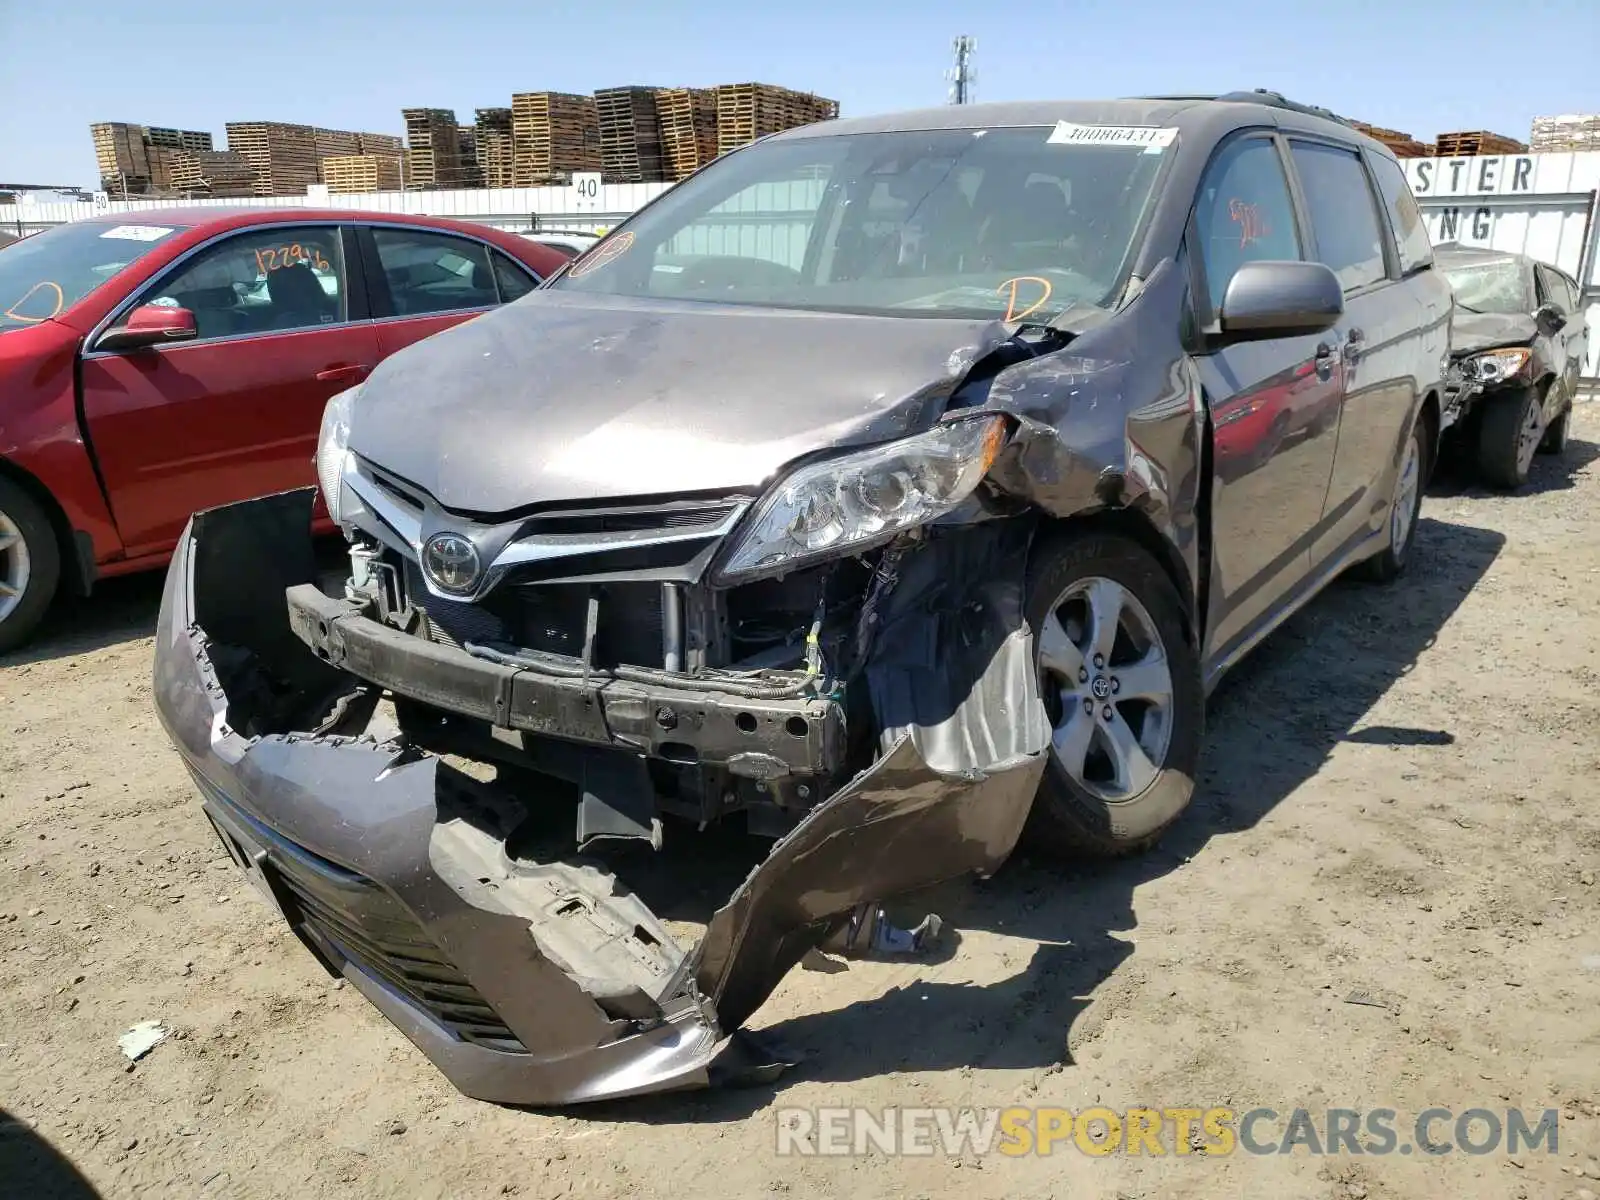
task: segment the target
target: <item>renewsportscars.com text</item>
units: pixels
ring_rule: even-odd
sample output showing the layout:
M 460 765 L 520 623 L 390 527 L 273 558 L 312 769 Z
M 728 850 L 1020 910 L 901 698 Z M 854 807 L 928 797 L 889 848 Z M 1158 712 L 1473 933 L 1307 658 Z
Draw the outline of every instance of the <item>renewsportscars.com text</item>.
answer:
M 1070 1152 L 1096 1156 L 1235 1155 L 1409 1155 L 1557 1153 L 1559 1110 L 1426 1109 L 1409 1116 L 1388 1108 L 1250 1109 L 1184 1107 L 1075 1110 L 1061 1107 L 919 1108 L 790 1107 L 776 1110 L 776 1153 L 797 1156 L 900 1155 L 999 1155 L 1015 1157 Z

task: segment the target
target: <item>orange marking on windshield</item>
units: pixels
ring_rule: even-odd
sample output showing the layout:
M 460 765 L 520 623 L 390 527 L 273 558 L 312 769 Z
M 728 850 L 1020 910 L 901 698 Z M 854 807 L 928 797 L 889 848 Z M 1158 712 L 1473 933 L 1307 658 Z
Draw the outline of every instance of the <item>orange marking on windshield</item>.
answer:
M 1004 281 L 995 288 L 997 293 L 1008 295 L 1008 304 L 1004 320 L 1008 322 L 1022 319 L 1041 309 L 1049 300 L 1053 292 L 1053 286 L 1048 279 L 1035 276 L 1019 276 Z M 1019 289 L 1023 283 L 1037 284 L 1042 290 L 1042 294 L 1030 304 L 1018 310 Z
M 580 257 L 568 271 L 568 277 L 578 278 L 610 263 L 623 254 L 632 247 L 635 234 L 631 231 L 625 231 L 601 241 Z
M 26 324 L 39 324 L 52 319 L 62 311 L 65 305 L 63 289 L 58 284 L 47 280 L 36 284 L 1 315 Z M 52 312 L 42 317 L 32 317 L 21 314 L 17 310 L 42 288 L 51 288 L 56 296 Z

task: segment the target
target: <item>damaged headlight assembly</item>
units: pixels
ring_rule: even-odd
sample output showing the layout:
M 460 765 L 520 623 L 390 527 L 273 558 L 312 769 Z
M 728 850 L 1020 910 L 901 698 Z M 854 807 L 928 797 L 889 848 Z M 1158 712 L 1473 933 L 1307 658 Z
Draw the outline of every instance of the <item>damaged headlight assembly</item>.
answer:
M 896 534 L 948 514 L 970 496 L 992 466 L 1008 435 L 1008 423 L 1003 416 L 951 420 L 914 437 L 800 467 L 778 482 L 754 511 L 717 572 L 723 582 L 788 571 L 814 560 L 862 551 L 891 538 Z
M 325 407 L 320 429 L 315 462 L 319 487 L 331 519 L 337 524 L 345 524 L 343 479 L 350 460 L 348 447 L 351 429 L 351 413 L 354 401 L 360 390 L 360 385 L 331 396 Z
M 1481 383 L 1495 383 L 1517 378 L 1524 375 L 1531 357 L 1531 350 L 1527 348 L 1506 348 L 1475 354 L 1466 359 L 1463 364 L 1464 372 L 1468 379 Z

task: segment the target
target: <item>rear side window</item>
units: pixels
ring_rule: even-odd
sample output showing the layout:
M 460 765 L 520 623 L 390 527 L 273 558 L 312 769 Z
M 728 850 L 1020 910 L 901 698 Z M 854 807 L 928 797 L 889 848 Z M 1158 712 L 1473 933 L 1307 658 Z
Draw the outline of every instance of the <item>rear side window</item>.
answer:
M 505 255 L 498 251 L 493 251 L 492 256 L 494 271 L 499 288 L 501 302 L 508 303 L 521 298 L 535 287 L 537 281 L 525 269 L 515 264 Z
M 1229 282 L 1240 266 L 1253 261 L 1300 260 L 1302 256 L 1289 189 L 1276 146 L 1268 138 L 1254 137 L 1236 140 L 1219 151 L 1208 167 L 1197 198 L 1195 219 L 1201 257 L 1213 312 L 1219 310 Z
M 447 234 L 394 227 L 375 227 L 371 233 L 396 316 L 407 316 L 488 307 L 498 304 L 498 292 L 484 244 Z
M 1380 281 L 1386 276 L 1381 226 L 1366 173 L 1356 152 L 1320 144 L 1291 141 L 1292 156 L 1304 190 L 1317 250 L 1317 259 L 1334 271 L 1347 293 Z
M 1422 214 L 1398 163 L 1382 155 L 1373 155 L 1371 159 L 1383 199 L 1396 235 L 1401 273 L 1406 274 L 1432 262 L 1432 247 Z

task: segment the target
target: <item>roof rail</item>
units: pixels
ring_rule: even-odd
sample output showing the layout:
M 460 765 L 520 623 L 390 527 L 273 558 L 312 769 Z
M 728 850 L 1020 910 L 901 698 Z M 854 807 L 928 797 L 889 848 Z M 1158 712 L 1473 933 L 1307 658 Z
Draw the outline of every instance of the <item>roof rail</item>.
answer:
M 1324 107 L 1307 105 L 1290 100 L 1281 94 L 1265 89 L 1256 89 L 1248 91 L 1236 91 L 1213 97 L 1217 101 L 1235 103 L 1254 103 L 1301 113 L 1353 127 L 1349 120 Z

